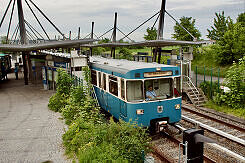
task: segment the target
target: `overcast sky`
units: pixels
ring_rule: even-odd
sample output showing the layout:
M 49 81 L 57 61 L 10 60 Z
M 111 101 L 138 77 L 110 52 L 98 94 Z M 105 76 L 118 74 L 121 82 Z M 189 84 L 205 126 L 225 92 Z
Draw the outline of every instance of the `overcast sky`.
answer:
M 155 13 L 160 10 L 161 0 L 87 0 L 31 0 L 39 6 L 42 10 L 60 29 L 64 33 L 68 36 L 69 31 L 72 31 L 73 37 L 77 36 L 78 27 L 81 27 L 81 35 L 84 37 L 91 32 L 91 22 L 95 21 L 95 27 L 94 32 L 98 36 L 113 27 L 114 13 L 118 11 L 118 26 L 124 33 L 128 33 L 135 28 L 141 23 L 150 17 Z M 225 16 L 230 16 L 235 21 L 238 14 L 245 12 L 245 0 L 167 0 L 166 5 L 166 10 L 177 19 L 181 18 L 182 16 L 193 17 L 196 21 L 196 26 L 200 31 L 202 35 L 202 38 L 206 39 L 207 31 L 213 24 L 213 20 L 215 16 L 215 12 L 225 11 Z M 165 17 L 164 34 L 164 38 L 170 39 L 173 32 L 173 27 L 175 23 L 167 14 Z M 139 41 L 143 40 L 143 37 L 147 27 L 151 27 L 155 20 L 155 18 L 149 22 L 134 33 L 129 38 Z M 42 33 L 41 29 L 25 3 L 24 0 L 22 0 L 24 9 L 25 19 Z M 52 26 L 35 10 L 35 12 L 39 18 L 47 32 L 53 37 L 58 34 Z M 0 18 L 2 18 L 4 12 L 10 0 L 0 0 Z M 10 11 L 4 23 L 0 29 L 0 35 L 6 35 L 7 31 Z M 15 10 L 13 21 L 12 32 L 17 24 L 17 7 Z M 118 39 L 124 37 L 118 32 Z M 111 34 L 110 32 L 106 37 L 110 38 Z

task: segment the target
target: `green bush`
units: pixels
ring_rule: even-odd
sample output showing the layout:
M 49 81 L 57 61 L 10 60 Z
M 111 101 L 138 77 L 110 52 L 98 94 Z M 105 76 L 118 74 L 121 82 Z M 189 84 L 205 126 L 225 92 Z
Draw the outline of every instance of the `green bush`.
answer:
M 223 104 L 235 109 L 244 108 L 245 108 L 245 72 L 244 74 L 245 66 L 245 57 L 241 58 L 243 59 L 240 59 L 239 63 L 235 63 L 231 66 L 227 72 L 227 74 L 225 80 L 225 86 L 229 88 L 231 90 L 228 92 L 218 92 L 214 93 L 214 102 L 219 105 Z M 202 88 L 204 92 L 207 91 L 207 95 L 211 94 L 209 93 L 210 89 L 209 87 L 210 83 L 206 82 L 207 83 L 201 84 L 201 88 Z M 213 84 L 214 91 L 216 88 L 217 90 L 217 88 L 216 84 Z M 209 96 L 210 100 L 211 99 L 213 98 Z
M 230 68 L 227 73 L 225 83 L 226 81 L 226 85 L 231 91 L 227 93 L 225 93 L 225 104 L 231 107 L 236 108 L 245 108 L 245 55 L 244 57 L 240 59 L 238 63 L 233 63 L 233 64 Z
M 61 112 L 62 108 L 64 108 L 67 102 L 66 99 L 67 98 L 64 94 L 62 95 L 58 94 L 60 93 L 56 93 L 50 97 L 48 106 L 50 110 L 52 110 L 56 112 Z
M 119 59 L 123 59 L 132 60 L 133 56 L 132 57 L 132 52 L 127 48 L 122 47 L 124 48 L 120 48 L 119 53 Z
M 49 109 L 56 111 L 62 111 L 62 115 L 69 126 L 69 128 L 63 136 L 63 143 L 66 149 L 66 154 L 71 157 L 79 160 L 79 162 L 86 162 L 90 161 L 99 162 L 111 161 L 116 162 L 133 162 L 138 161 L 143 162 L 141 151 L 149 152 L 149 138 L 146 129 L 139 127 L 135 124 L 132 124 L 121 121 L 117 124 L 111 119 L 109 123 L 105 123 L 105 119 L 98 108 L 95 104 L 95 100 L 90 95 L 91 88 L 90 79 L 90 73 L 88 68 L 83 68 L 87 84 L 86 87 L 81 86 L 73 87 L 71 86 L 72 80 L 68 74 L 63 71 L 59 71 L 57 93 L 50 98 L 49 105 Z
M 64 72 L 66 71 L 62 69 L 58 69 L 57 82 L 56 80 L 57 90 L 56 88 L 57 93 L 61 95 L 64 94 L 65 96 L 69 96 L 73 81 L 73 80 L 68 73 Z
M 60 112 L 62 111 L 62 107 L 63 109 L 67 103 L 67 99 L 69 98 L 71 87 L 72 89 L 72 83 L 73 81 L 71 77 L 62 69 L 58 69 L 57 86 L 57 91 L 49 100 L 48 108 L 49 106 L 50 110 L 52 110 L 56 112 Z
M 93 160 L 97 162 L 102 162 L 105 160 L 126 160 L 131 162 L 135 161 L 142 160 L 142 151 L 143 149 L 146 153 L 149 152 L 149 138 L 144 129 L 126 122 L 120 121 L 119 123 L 115 123 L 112 119 L 109 123 L 97 124 L 93 124 L 80 118 L 72 124 L 67 132 L 63 135 L 64 144 L 66 147 L 66 152 L 72 156 L 71 152 L 77 153 L 80 163 L 84 160 Z
M 220 91 L 219 86 L 217 80 L 216 82 L 212 82 L 212 88 L 211 86 L 211 82 L 209 81 L 204 81 L 206 82 L 202 82 L 200 85 L 200 87 L 204 93 L 206 97 L 207 97 L 212 100 L 213 99 L 213 95 L 217 95 L 215 94 L 218 93 Z

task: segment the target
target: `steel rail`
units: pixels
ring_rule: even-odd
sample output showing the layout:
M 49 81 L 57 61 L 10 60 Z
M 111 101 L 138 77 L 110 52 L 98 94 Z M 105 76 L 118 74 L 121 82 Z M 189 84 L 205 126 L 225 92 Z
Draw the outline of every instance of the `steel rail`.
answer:
M 224 152 L 237 159 L 241 161 L 245 161 L 245 157 L 242 156 L 228 149 L 217 144 L 211 143 L 207 143 L 207 144 L 216 149 L 218 149 Z M 179 125 L 176 125 L 174 126 L 182 131 L 186 130 L 185 128 Z M 211 159 L 205 156 L 207 160 L 211 160 L 212 161 Z
M 232 151 L 231 151 L 228 149 L 217 144 L 206 143 L 211 146 L 212 146 L 212 147 L 220 150 L 228 154 L 237 159 L 237 161 L 240 160 L 241 162 L 245 162 L 245 157 L 242 156 Z
M 164 153 L 163 153 L 158 150 L 154 150 L 157 148 L 155 147 L 153 148 L 152 148 L 156 153 L 169 162 L 174 162 L 173 159 L 170 158 L 165 156 Z M 165 132 L 165 136 L 169 137 L 167 138 L 169 139 L 173 142 L 179 145 L 181 142 L 181 141 L 176 138 L 175 137 L 170 135 L 166 133 Z M 209 163 L 214 163 L 216 162 L 212 159 L 204 155 L 203 156 L 204 160 Z M 185 128 L 179 125 L 176 125 L 174 126 L 182 131 L 186 130 Z
M 244 125 L 245 125 L 245 120 L 232 116 L 219 112 L 215 111 L 214 110 L 201 107 L 199 107 L 198 110 L 208 113 L 212 114 L 216 116 L 223 117 L 221 118 L 228 119 L 230 121 Z M 196 108 L 187 104 L 182 104 L 182 108 L 187 109 L 188 111 L 197 113 L 197 111 L 196 111 L 192 109 L 196 109 Z M 235 125 L 231 125 L 231 124 L 226 122 L 219 119 L 216 119 L 208 115 L 205 116 L 207 116 L 212 119 L 214 119 L 218 121 L 219 122 L 225 123 L 226 125 L 230 125 L 232 127 L 236 127 Z M 238 127 L 239 129 L 241 128 L 245 133 L 245 128 Z M 200 113 L 198 112 L 198 114 L 204 115 L 206 114 L 204 113 Z
M 183 110 L 187 110 L 187 111 L 198 115 L 201 116 L 208 118 L 216 122 L 224 124 L 229 127 L 234 128 L 240 131 L 245 132 L 245 128 L 240 127 L 236 125 L 234 125 L 225 121 L 221 120 L 205 114 L 203 113 L 201 113 L 192 109 L 188 106 L 184 104 L 182 104 L 182 106 Z M 235 119 L 231 119 L 226 117 L 221 117 L 224 118 L 229 119 L 230 122 L 230 120 L 234 121 L 234 120 Z M 241 123 L 242 122 L 235 121 L 237 123 Z M 216 114 L 214 115 L 219 116 L 221 115 Z M 214 113 L 211 112 L 211 114 L 214 114 Z M 200 109 L 199 107 L 198 109 Z
M 183 115 L 182 114 L 182 119 L 198 125 L 203 128 L 212 132 L 226 138 L 235 142 L 244 146 L 245 146 L 245 140 L 239 138 L 224 132 L 219 130 L 207 125 L 195 120 L 190 118 Z

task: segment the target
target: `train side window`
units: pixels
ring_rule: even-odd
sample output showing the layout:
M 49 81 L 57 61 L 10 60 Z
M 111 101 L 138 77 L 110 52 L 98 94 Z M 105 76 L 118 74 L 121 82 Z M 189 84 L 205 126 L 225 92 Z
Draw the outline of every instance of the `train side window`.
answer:
M 176 97 L 180 97 L 181 95 L 181 81 L 180 77 L 176 77 L 178 78 L 174 78 L 174 96 Z
M 101 72 L 98 73 L 98 77 L 99 81 L 98 79 L 99 85 L 99 87 L 102 88 L 101 76 Z
M 95 70 L 91 70 L 91 82 L 93 85 L 97 85 L 97 78 L 96 71 Z
M 106 90 L 106 74 L 103 73 L 103 89 Z
M 117 96 L 118 96 L 118 83 L 117 78 L 113 76 L 109 76 L 109 92 Z
M 126 89 L 127 93 L 127 100 L 130 102 L 138 102 L 143 101 L 143 82 L 141 81 L 127 81 Z
M 121 95 L 122 99 L 126 100 L 125 99 L 125 92 L 124 83 L 124 79 L 121 79 Z

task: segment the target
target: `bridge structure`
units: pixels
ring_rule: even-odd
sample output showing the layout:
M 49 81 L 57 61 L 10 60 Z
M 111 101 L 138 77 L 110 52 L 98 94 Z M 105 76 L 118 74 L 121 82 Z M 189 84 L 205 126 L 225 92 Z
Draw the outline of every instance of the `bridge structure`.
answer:
M 117 25 L 118 16 L 116 12 L 115 15 L 114 26 L 99 37 L 94 33 L 94 22 L 92 22 L 92 28 L 91 33 L 86 36 L 85 38 L 81 39 L 80 32 L 80 26 L 78 30 L 78 35 L 75 39 L 71 40 L 71 30 L 68 38 L 60 30 L 32 0 L 24 0 L 45 35 L 46 36 L 41 35 L 39 31 L 32 26 L 25 18 L 23 13 L 22 0 L 10 0 L 2 18 L 0 24 L 0 30 L 12 3 L 12 6 L 9 23 L 6 38 L 6 44 L 0 44 L 0 51 L 17 52 L 21 52 L 23 60 L 24 72 L 24 79 L 26 86 L 28 83 L 28 71 L 30 79 L 32 74 L 31 72 L 31 67 L 30 54 L 32 51 L 52 49 L 63 48 L 77 48 L 79 53 L 81 47 L 86 47 L 90 49 L 90 55 L 92 55 L 94 47 L 111 47 L 111 57 L 115 58 L 115 48 L 123 46 L 127 47 L 130 46 L 141 46 L 152 47 L 156 49 L 153 55 L 153 60 L 155 63 L 158 54 L 158 63 L 160 63 L 161 48 L 165 46 L 184 45 L 196 45 L 204 43 L 199 41 L 194 38 L 192 34 L 179 24 L 177 20 L 172 17 L 166 10 L 166 0 L 162 0 L 161 9 L 130 32 L 126 35 Z M 165 13 L 175 20 L 184 30 L 192 36 L 194 41 L 185 41 L 167 40 L 163 38 L 164 21 Z M 153 18 L 156 18 L 152 27 L 153 28 L 158 21 L 157 39 L 155 40 L 138 42 L 134 42 L 129 36 Z M 57 40 L 57 38 L 53 39 L 52 40 L 38 18 L 32 7 L 33 7 L 49 22 L 62 38 Z M 10 31 L 12 24 L 13 13 L 15 8 L 17 5 L 19 23 L 16 26 L 14 32 L 10 38 Z M 95 44 L 93 42 L 99 41 L 103 36 L 112 31 L 110 42 L 107 43 Z M 124 36 L 121 39 L 117 40 L 117 30 Z M 126 38 L 132 41 L 129 43 L 120 43 L 120 41 Z M 96 38 L 95 40 L 94 35 Z

